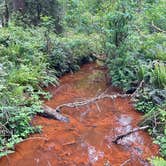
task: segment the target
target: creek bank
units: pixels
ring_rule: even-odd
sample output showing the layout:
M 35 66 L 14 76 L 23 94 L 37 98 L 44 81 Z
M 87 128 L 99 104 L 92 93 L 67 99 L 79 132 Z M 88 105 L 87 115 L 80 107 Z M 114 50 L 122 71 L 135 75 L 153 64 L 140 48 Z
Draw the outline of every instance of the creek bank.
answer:
M 133 107 L 129 97 L 122 98 L 118 97 L 112 100 L 106 99 L 91 103 L 85 106 L 73 108 L 64 107 L 61 111 L 63 115 L 64 115 L 70 119 L 70 123 L 66 123 L 55 120 L 37 116 L 33 120 L 33 124 L 43 126 L 43 133 L 33 135 L 31 139 L 16 145 L 16 152 L 7 157 L 3 157 L 0 161 L 0 165 L 7 166 L 7 165 L 14 166 L 34 166 L 38 165 L 43 166 L 49 165 L 66 166 L 80 165 L 81 166 L 100 166 L 109 163 L 110 165 L 119 166 L 127 161 L 127 165 L 140 165 L 144 166 L 149 165 L 147 158 L 158 155 L 159 150 L 157 145 L 154 144 L 147 132 L 141 131 L 133 133 L 119 141 L 118 146 L 111 141 L 118 135 L 131 130 L 132 128 L 136 128 L 142 117 Z M 64 75 L 60 80 L 61 84 L 57 87 L 49 87 L 47 90 L 51 92 L 54 97 L 50 100 L 45 102 L 45 104 L 52 108 L 56 108 L 59 105 L 76 101 L 80 101 L 97 96 L 106 90 L 109 95 L 114 95 L 121 92 L 119 90 L 113 87 L 108 87 L 105 80 L 105 71 L 93 63 L 85 65 L 77 73 Z M 38 137 L 46 139 L 35 139 L 35 137 Z

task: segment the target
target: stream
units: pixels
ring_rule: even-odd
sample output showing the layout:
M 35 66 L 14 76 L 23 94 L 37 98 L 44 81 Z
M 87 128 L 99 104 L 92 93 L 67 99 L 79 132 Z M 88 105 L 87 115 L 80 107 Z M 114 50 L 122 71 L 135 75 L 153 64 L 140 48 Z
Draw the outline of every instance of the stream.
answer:
M 71 123 L 66 123 L 51 119 L 49 119 L 39 116 L 35 116 L 32 123 L 43 127 L 41 134 L 35 134 L 25 141 L 17 145 L 16 146 L 16 152 L 0 159 L 0 166 L 134 166 L 149 166 L 148 159 L 159 154 L 159 149 L 157 145 L 153 144 L 152 138 L 148 134 L 147 132 L 143 131 L 136 132 L 131 134 L 119 141 L 119 145 L 111 142 L 117 135 L 125 133 L 136 127 L 142 117 L 141 113 L 136 112 L 129 98 L 119 98 L 114 99 L 103 99 L 91 104 L 75 108 L 63 108 L 62 111 L 65 116 L 69 117 Z M 73 74 L 67 74 L 60 79 L 60 86 L 56 87 L 50 87 L 46 90 L 50 91 L 53 96 L 49 101 L 45 101 L 45 104 L 53 108 L 61 104 L 70 102 L 79 101 L 97 96 L 106 90 L 108 94 L 113 94 L 120 93 L 120 90 L 114 87 L 110 87 L 106 84 L 105 71 L 106 70 L 94 63 L 83 65 L 80 71 Z

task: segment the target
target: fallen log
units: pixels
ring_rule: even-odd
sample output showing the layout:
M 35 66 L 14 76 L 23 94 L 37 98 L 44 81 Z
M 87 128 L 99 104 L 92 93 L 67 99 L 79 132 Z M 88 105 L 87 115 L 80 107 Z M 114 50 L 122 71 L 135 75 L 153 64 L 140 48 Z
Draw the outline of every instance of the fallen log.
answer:
M 69 118 L 67 117 L 66 117 L 60 113 L 62 108 L 64 107 L 68 107 L 72 108 L 79 107 L 89 104 L 94 103 L 99 100 L 107 98 L 114 99 L 118 97 L 122 97 L 123 98 L 131 96 L 128 94 L 120 94 L 110 95 L 103 93 L 98 96 L 93 98 L 92 98 L 81 101 L 77 101 L 72 103 L 66 103 L 58 106 L 54 109 L 49 107 L 45 105 L 42 107 L 43 111 L 42 113 L 39 113 L 40 115 L 51 118 L 64 122 L 69 122 Z
M 120 97 L 125 98 L 123 97 L 127 97 L 131 96 L 127 94 L 123 94 L 109 95 L 104 93 L 106 92 L 103 92 L 103 93 L 96 97 L 89 99 L 84 100 L 82 101 L 78 101 L 71 103 L 66 103 L 58 106 L 54 109 L 48 106 L 44 105 L 43 104 L 42 110 L 43 108 L 43 112 L 38 114 L 45 117 L 51 118 L 64 122 L 69 122 L 69 118 L 61 114 L 60 112 L 63 107 L 68 107 L 72 108 L 79 107 L 89 104 L 93 103 L 99 100 L 106 98 L 114 99 L 115 98 Z
M 65 103 L 58 106 L 54 109 L 49 107 L 45 105 L 43 107 L 44 112 L 43 113 L 39 113 L 43 116 L 52 118 L 58 120 L 65 122 L 69 122 L 69 118 L 67 117 L 66 117 L 60 113 L 62 108 L 64 107 L 68 107 L 72 108 L 79 107 L 93 103 L 94 103 L 99 100 L 107 98 L 112 99 L 118 98 L 119 97 L 123 98 L 127 97 L 131 97 L 133 98 L 137 92 L 142 86 L 144 82 L 142 80 L 139 86 L 136 90 L 136 92 L 131 95 L 129 94 L 115 94 L 113 95 L 105 94 L 105 92 L 104 92 L 98 96 L 93 98 L 87 99 L 80 101 L 78 101 L 70 103 Z
M 128 97 L 135 98 L 135 97 L 138 92 L 142 87 L 144 83 L 144 81 L 143 79 L 140 83 L 140 84 L 134 93 L 130 95 L 131 94 L 115 94 L 113 95 L 105 94 L 107 90 L 103 92 L 103 93 L 96 97 L 88 99 L 82 101 L 78 101 L 71 103 L 65 103 L 58 106 L 54 109 L 49 107 L 45 105 L 43 107 L 44 112 L 39 114 L 46 117 L 49 117 L 54 119 L 59 120 L 63 122 L 69 122 L 69 118 L 67 117 L 66 117 L 60 113 L 62 108 L 64 107 L 68 107 L 72 108 L 79 107 L 90 104 L 94 102 L 94 103 L 99 100 L 107 98 L 114 99 L 119 97 L 123 98 Z M 99 105 L 96 105 L 99 110 L 100 110 L 98 106 Z M 119 139 L 116 141 L 113 142 L 117 142 Z
M 144 126 L 142 127 L 138 127 L 131 130 L 124 134 L 119 135 L 112 141 L 113 143 L 118 144 L 118 142 L 121 138 L 122 139 L 127 136 L 138 131 L 147 129 L 148 128 L 150 127 L 148 126 Z
M 57 106 L 54 111 L 59 112 L 60 112 L 63 107 L 68 107 L 72 108 L 79 107 L 93 103 L 99 100 L 107 98 L 114 99 L 119 97 L 123 98 L 131 96 L 132 95 L 126 94 L 119 94 L 111 95 L 102 93 L 102 94 L 96 97 L 80 101 L 76 102 L 78 101 L 71 103 L 67 103 Z
M 40 113 L 40 115 L 51 118 L 64 122 L 68 122 L 67 123 L 69 122 L 69 118 L 67 117 L 66 117 L 60 113 L 56 110 L 51 108 L 51 107 L 45 105 L 41 108 L 43 109 L 43 113 Z

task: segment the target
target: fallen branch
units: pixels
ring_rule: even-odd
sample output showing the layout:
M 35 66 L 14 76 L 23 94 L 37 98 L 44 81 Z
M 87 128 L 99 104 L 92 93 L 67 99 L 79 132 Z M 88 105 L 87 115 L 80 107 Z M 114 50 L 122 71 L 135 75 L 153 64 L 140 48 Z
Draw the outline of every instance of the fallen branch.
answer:
M 155 29 L 160 32 L 166 33 L 166 31 L 165 31 L 161 29 L 155 25 L 154 26 L 154 22 L 152 20 L 151 26 Z
M 66 117 L 60 113 L 62 108 L 64 107 L 68 107 L 72 108 L 79 107 L 93 103 L 94 103 L 99 100 L 107 98 L 112 99 L 114 99 L 120 97 L 122 98 L 129 97 L 131 96 L 132 98 L 135 97 L 135 96 L 142 87 L 144 83 L 144 80 L 142 80 L 140 84 L 136 90 L 132 95 L 128 94 L 118 94 L 120 93 L 113 95 L 105 94 L 106 92 L 105 90 L 103 93 L 96 97 L 88 99 L 82 101 L 78 101 L 70 103 L 65 103 L 58 106 L 54 109 L 49 107 L 45 105 L 43 107 L 44 112 L 39 114 L 46 116 L 47 117 L 48 117 L 65 122 L 69 122 L 69 118 L 67 117 Z M 97 104 L 97 108 L 100 110 L 98 105 Z
M 72 142 L 68 142 L 62 145 L 65 146 L 72 145 L 76 143 L 75 141 L 70 141 Z
M 148 128 L 150 127 L 148 126 L 145 126 L 141 127 L 135 128 L 124 134 L 118 135 L 112 142 L 116 144 L 118 144 L 118 142 L 121 138 L 122 139 L 127 136 L 138 131 L 147 129 Z
M 123 163 L 119 166 L 124 166 L 129 162 L 130 162 L 131 159 L 126 160 L 124 163 Z
M 45 105 L 43 107 L 44 112 L 39 114 L 46 116 L 47 117 L 48 117 L 59 120 L 65 122 L 69 122 L 69 118 L 67 117 L 66 117 L 60 113 L 62 108 L 64 107 L 68 107 L 72 108 L 79 107 L 93 103 L 94 103 L 99 100 L 107 98 L 112 99 L 114 99 L 120 97 L 122 98 L 129 97 L 131 96 L 132 98 L 135 97 L 135 96 L 138 92 L 140 88 L 142 88 L 144 81 L 141 81 L 140 85 L 138 87 L 134 93 L 132 95 L 128 94 L 118 94 L 120 93 L 113 95 L 105 94 L 106 92 L 105 90 L 103 93 L 96 97 L 80 101 L 78 101 L 70 103 L 65 103 L 58 106 L 54 109 L 49 107 Z M 96 104 L 96 105 L 98 109 L 99 111 L 100 109 L 97 103 Z
M 51 118 L 62 121 L 63 122 L 69 122 L 69 118 L 64 116 L 56 110 L 53 109 L 45 105 L 43 107 L 44 112 L 43 113 L 39 113 L 43 116 L 50 117 Z
M 25 142 L 26 141 L 40 139 L 38 140 L 43 140 L 47 141 L 49 139 L 45 137 L 31 137 L 20 141 L 19 143 Z
M 103 92 L 103 93 L 96 97 L 90 99 L 82 100 L 84 101 L 79 101 L 71 103 L 66 103 L 58 106 L 54 109 L 49 107 L 45 105 L 43 107 L 44 112 L 43 113 L 39 113 L 43 116 L 49 117 L 54 119 L 59 120 L 63 122 L 69 122 L 69 118 L 67 117 L 66 117 L 60 113 L 62 108 L 64 107 L 68 107 L 72 108 L 79 107 L 93 103 L 94 103 L 99 100 L 107 98 L 114 99 L 118 97 L 122 97 L 123 98 L 131 96 L 131 95 L 127 94 L 123 94 L 109 95 L 104 93 L 106 92 Z
M 131 98 L 135 98 L 141 88 L 143 88 L 144 84 L 144 80 L 142 80 L 139 85 L 135 91 L 131 96 Z
M 84 100 L 82 101 L 70 103 L 67 103 L 57 106 L 54 111 L 59 112 L 60 112 L 60 110 L 64 107 L 71 107 L 69 108 L 79 107 L 93 103 L 99 100 L 107 98 L 114 99 L 120 97 L 124 98 L 127 97 L 132 96 L 128 94 L 119 94 L 113 95 L 103 94 L 102 92 L 102 94 L 96 97 L 89 99 Z

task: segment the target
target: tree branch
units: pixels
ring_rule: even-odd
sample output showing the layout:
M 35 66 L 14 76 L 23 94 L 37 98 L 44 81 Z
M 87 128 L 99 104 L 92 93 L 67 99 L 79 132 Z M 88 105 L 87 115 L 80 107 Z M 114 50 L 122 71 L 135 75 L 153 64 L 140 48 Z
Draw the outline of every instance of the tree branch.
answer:
M 44 112 L 42 113 L 38 113 L 43 116 L 48 117 L 59 120 L 63 122 L 69 122 L 69 118 L 67 117 L 66 117 L 60 113 L 62 108 L 64 107 L 68 107 L 72 108 L 79 107 L 93 103 L 99 100 L 107 98 L 114 99 L 118 97 L 122 97 L 123 98 L 131 96 L 128 94 L 122 94 L 110 95 L 102 93 L 102 94 L 96 97 L 88 99 L 82 101 L 78 101 L 71 103 L 66 103 L 58 106 L 54 109 L 49 107 L 49 106 L 44 105 L 42 108 Z
M 99 100 L 107 98 L 114 99 L 120 97 L 124 98 L 127 97 L 132 96 L 128 94 L 122 94 L 110 95 L 106 94 L 102 94 L 98 96 L 93 98 L 84 100 L 82 101 L 70 103 L 67 103 L 57 106 L 54 111 L 60 112 L 60 110 L 64 107 L 71 107 L 69 108 L 79 107 L 93 103 Z
M 131 96 L 133 98 L 135 98 L 139 91 L 143 86 L 144 84 L 144 80 L 142 80 L 139 85 L 135 91 Z
M 161 29 L 155 25 L 154 26 L 154 22 L 152 20 L 151 26 L 155 29 L 160 32 L 166 33 L 166 31 L 165 31 Z
M 53 109 L 52 108 L 45 105 L 42 107 L 44 112 L 42 113 L 40 113 L 40 115 L 51 118 L 64 122 L 68 123 L 69 122 L 69 118 L 67 117 L 66 117 L 57 111 Z
M 145 126 L 141 127 L 135 128 L 131 130 L 126 133 L 119 135 L 112 141 L 113 143 L 118 144 L 118 142 L 121 138 L 122 139 L 127 136 L 138 131 L 147 129 L 148 128 L 150 127 L 148 126 Z
M 138 87 L 135 92 L 131 95 L 129 94 L 115 94 L 113 95 L 105 94 L 107 90 L 103 92 L 103 93 L 98 96 L 93 98 L 87 99 L 80 101 L 78 101 L 70 103 L 65 103 L 58 106 L 54 109 L 49 107 L 45 105 L 43 107 L 44 112 L 39 114 L 46 116 L 47 117 L 51 117 L 51 118 L 59 120 L 65 122 L 69 122 L 69 118 L 67 117 L 66 117 L 60 113 L 62 108 L 64 107 L 68 107 L 72 108 L 79 107 L 93 103 L 94 103 L 99 100 L 106 99 L 104 98 L 112 99 L 112 100 L 119 97 L 123 98 L 127 97 L 131 97 L 129 96 L 133 97 L 131 98 L 135 97 L 135 96 L 138 91 L 143 85 L 144 81 L 141 81 L 140 85 Z M 98 104 L 96 104 L 96 105 L 98 109 L 99 110 L 100 110 Z

